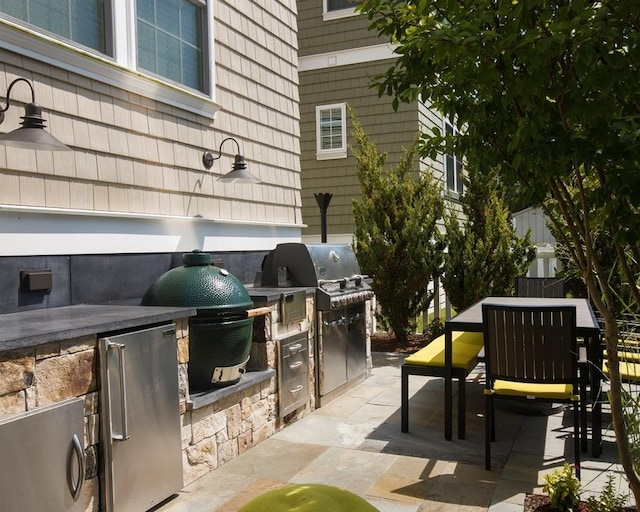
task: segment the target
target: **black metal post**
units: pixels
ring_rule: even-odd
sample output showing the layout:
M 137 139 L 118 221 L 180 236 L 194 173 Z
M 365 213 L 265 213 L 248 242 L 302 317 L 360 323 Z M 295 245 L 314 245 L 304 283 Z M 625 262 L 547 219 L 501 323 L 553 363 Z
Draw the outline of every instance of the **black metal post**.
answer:
M 332 193 L 316 193 L 315 196 L 317 203 L 320 208 L 321 214 L 321 242 L 326 244 L 327 240 L 327 223 L 326 225 L 327 217 L 327 210 L 332 197 Z

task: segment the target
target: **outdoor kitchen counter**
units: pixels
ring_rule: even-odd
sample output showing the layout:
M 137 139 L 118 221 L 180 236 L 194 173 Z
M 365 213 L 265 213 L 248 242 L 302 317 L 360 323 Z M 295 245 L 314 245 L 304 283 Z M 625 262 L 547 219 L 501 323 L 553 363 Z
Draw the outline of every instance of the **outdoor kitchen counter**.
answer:
M 302 290 L 306 291 L 307 295 L 315 292 L 316 288 L 314 287 L 253 287 L 249 285 L 245 285 L 249 294 L 251 299 L 255 302 L 261 303 L 279 301 L 283 293 L 289 293 Z
M 143 306 L 87 305 L 75 305 L 55 308 L 48 308 L 10 313 L 0 315 L 0 352 L 34 346 L 57 341 L 127 329 L 194 316 L 196 312 L 195 308 Z

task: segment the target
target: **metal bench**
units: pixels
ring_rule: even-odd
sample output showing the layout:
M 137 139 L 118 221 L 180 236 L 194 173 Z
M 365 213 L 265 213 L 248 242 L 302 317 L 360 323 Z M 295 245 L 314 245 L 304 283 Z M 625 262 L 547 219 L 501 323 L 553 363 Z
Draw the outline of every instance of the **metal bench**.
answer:
M 445 377 L 444 355 L 445 349 L 445 336 L 444 334 L 431 341 L 428 345 L 406 358 L 401 368 L 401 432 L 408 432 L 409 414 L 409 398 L 408 384 L 410 375 L 415 375 L 439 377 Z M 471 332 L 454 332 L 452 336 L 452 377 L 458 380 L 459 398 L 459 410 L 464 414 L 466 403 L 465 381 L 467 376 L 478 363 L 478 355 L 483 349 L 483 333 Z

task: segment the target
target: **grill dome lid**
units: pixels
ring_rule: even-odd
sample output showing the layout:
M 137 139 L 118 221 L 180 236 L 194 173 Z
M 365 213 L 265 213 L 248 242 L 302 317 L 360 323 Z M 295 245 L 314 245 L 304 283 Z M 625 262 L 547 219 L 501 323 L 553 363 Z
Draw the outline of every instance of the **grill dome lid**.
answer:
M 183 255 L 183 266 L 174 268 L 161 275 L 148 289 L 142 299 L 141 305 L 156 306 L 177 306 L 192 307 L 213 312 L 244 310 L 252 307 L 253 303 L 244 285 L 234 276 L 226 270 L 211 265 L 211 254 L 195 250 Z

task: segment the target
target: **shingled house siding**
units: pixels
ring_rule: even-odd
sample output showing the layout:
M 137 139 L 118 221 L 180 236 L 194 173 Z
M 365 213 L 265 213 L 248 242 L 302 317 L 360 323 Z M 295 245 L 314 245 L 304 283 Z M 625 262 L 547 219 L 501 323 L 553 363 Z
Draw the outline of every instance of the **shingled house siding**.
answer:
M 42 106 L 50 130 L 73 148 L 72 152 L 56 154 L 11 148 L 0 163 L 0 204 L 178 216 L 250 221 L 299 222 L 299 167 L 296 10 L 293 0 L 274 1 L 268 10 L 255 1 L 239 7 L 223 1 L 216 2 L 215 39 L 217 102 L 222 108 L 215 120 L 183 110 L 126 90 L 126 80 L 120 88 L 5 50 L 0 50 L 0 84 L 7 84 L 17 76 L 26 76 L 33 80 L 37 100 Z M 201 163 L 203 149 L 217 149 L 224 136 L 237 137 L 253 172 L 262 179 L 264 184 L 241 187 L 214 182 Z M 228 155 L 210 170 L 217 176 L 229 171 L 231 166 Z M 18 125 L 21 108 L 11 108 L 3 128 Z M 28 90 L 16 87 L 16 100 L 25 100 Z M 226 156 L 234 149 L 224 147 Z
M 390 62 L 377 62 L 373 64 L 363 64 L 338 67 L 300 73 L 301 117 L 301 164 L 304 169 L 302 201 L 303 218 L 308 227 L 303 231 L 303 235 L 319 234 L 320 230 L 320 211 L 313 194 L 330 192 L 333 196 L 328 211 L 327 223 L 329 235 L 342 237 L 343 242 L 349 242 L 354 229 L 352 209 L 352 201 L 360 195 L 359 182 L 357 177 L 356 162 L 350 149 L 354 145 L 351 120 L 347 119 L 347 144 L 349 149 L 347 158 L 320 160 L 316 159 L 316 106 L 344 102 L 351 105 L 365 130 L 378 147 L 378 151 L 388 153 L 388 165 L 395 165 L 401 156 L 403 149 L 409 147 L 418 130 L 419 115 L 416 105 L 402 105 L 397 113 L 393 111 L 388 97 L 379 98 L 369 86 L 371 77 L 387 68 Z M 327 80 L 328 76 L 331 81 L 328 88 Z
M 300 0 L 298 4 L 299 57 L 380 44 L 381 42 L 375 31 L 371 32 L 367 31 L 368 21 L 365 16 L 354 16 L 323 22 L 322 13 L 323 0 Z
M 202 93 L 134 69 L 134 63 L 121 57 L 116 61 L 86 51 L 68 42 L 51 40 L 39 27 L 21 25 L 5 14 L 0 14 L 0 87 L 5 89 L 19 76 L 31 81 L 49 131 L 72 150 L 56 152 L 2 146 L 0 153 L 0 312 L 62 306 L 82 300 L 138 300 L 151 283 L 145 278 L 121 287 L 122 267 L 137 278 L 147 274 L 148 255 L 157 256 L 170 265 L 181 264 L 182 253 L 196 249 L 215 253 L 224 260 L 227 270 L 251 284 L 265 252 L 282 242 L 300 240 L 302 227 L 296 0 L 207 0 L 212 40 L 206 49 L 211 58 L 212 90 Z M 205 149 L 216 153 L 227 136 L 236 139 L 251 171 L 262 183 L 229 184 L 217 180 L 230 170 L 237 150 L 231 141 L 222 146 L 222 156 L 209 171 L 201 163 Z M 19 289 L 19 269 L 53 268 L 53 291 L 24 298 Z M 30 100 L 30 88 L 20 82 L 12 91 L 11 104 L 0 132 L 16 129 L 24 111 L 21 104 Z M 73 293 L 80 278 L 74 269 L 79 256 L 90 266 L 82 271 L 98 288 L 80 298 Z M 156 277 L 169 268 L 155 264 Z M 133 41 L 123 47 L 135 50 Z M 113 278 L 104 271 L 113 268 Z

